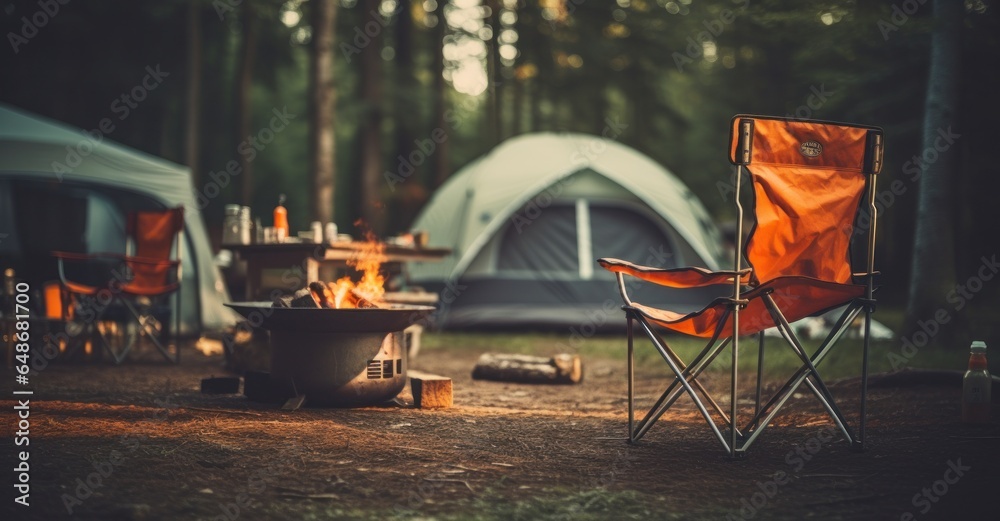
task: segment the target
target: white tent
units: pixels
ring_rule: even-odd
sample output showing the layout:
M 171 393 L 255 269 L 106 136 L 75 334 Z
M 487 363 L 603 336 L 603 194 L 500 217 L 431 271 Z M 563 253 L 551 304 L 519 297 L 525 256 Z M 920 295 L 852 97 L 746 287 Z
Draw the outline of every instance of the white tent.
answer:
M 595 264 L 598 257 L 615 257 L 666 267 L 694 265 L 717 270 L 721 251 L 720 235 L 701 203 L 679 179 L 644 155 L 614 141 L 586 135 L 542 133 L 512 138 L 456 173 L 433 197 L 412 228 L 429 232 L 431 245 L 452 248 L 453 254 L 441 263 L 414 263 L 409 266 L 410 282 L 441 293 L 441 321 L 445 327 L 573 326 L 621 326 L 608 321 L 620 305 L 613 276 Z M 706 303 L 704 291 L 658 291 L 654 288 L 639 288 L 653 296 L 642 301 L 685 307 Z
M 182 334 L 196 334 L 203 330 L 219 330 L 235 322 L 237 316 L 223 305 L 229 298 L 221 276 L 213 263 L 211 249 L 194 193 L 189 169 L 111 142 L 107 137 L 89 136 L 83 132 L 0 104 L 0 264 L 19 267 L 18 276 L 52 278 L 54 262 L 47 252 L 56 249 L 87 252 L 124 251 L 124 212 L 130 209 L 185 206 L 185 225 L 182 264 L 181 312 Z

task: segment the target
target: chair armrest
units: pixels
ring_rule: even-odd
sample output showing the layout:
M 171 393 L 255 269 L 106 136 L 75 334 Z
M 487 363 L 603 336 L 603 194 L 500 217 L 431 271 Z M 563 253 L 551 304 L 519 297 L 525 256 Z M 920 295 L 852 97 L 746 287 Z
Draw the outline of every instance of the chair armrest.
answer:
M 107 252 L 91 253 L 84 253 L 57 251 L 53 251 L 49 253 L 54 257 L 61 261 L 67 260 L 70 261 L 89 261 L 105 259 L 121 260 L 125 260 L 126 256 L 121 254 Z
M 752 268 L 747 268 L 737 271 L 712 271 L 697 267 L 672 268 L 668 269 L 638 265 L 630 262 L 611 258 L 602 258 L 597 261 L 602 267 L 611 272 L 628 274 L 637 278 L 666 287 L 679 288 L 694 288 L 722 284 L 732 284 L 738 275 L 742 284 L 748 283 Z
M 122 260 L 131 265 L 138 266 L 143 266 L 153 268 L 165 268 L 180 266 L 180 261 L 171 259 L 160 259 L 147 257 L 129 256 L 122 256 Z
M 94 276 L 95 270 L 102 273 L 106 270 L 108 274 L 105 278 L 111 278 L 113 272 L 119 271 L 118 266 L 126 265 L 126 256 L 120 254 L 107 252 L 93 253 L 83 253 L 59 251 L 49 252 L 57 261 L 58 272 L 61 283 L 77 292 L 88 293 L 95 291 L 97 286 L 103 285 L 105 281 L 99 280 Z M 73 277 L 67 276 L 67 266 L 74 266 Z M 88 280 L 82 284 L 81 280 Z

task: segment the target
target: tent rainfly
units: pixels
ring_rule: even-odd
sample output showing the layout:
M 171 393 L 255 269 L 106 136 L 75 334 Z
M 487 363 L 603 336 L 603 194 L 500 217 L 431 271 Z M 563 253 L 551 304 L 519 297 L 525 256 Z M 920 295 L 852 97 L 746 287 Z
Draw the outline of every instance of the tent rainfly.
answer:
M 428 231 L 431 244 L 452 248 L 453 254 L 440 263 L 418 262 L 409 265 L 410 282 L 441 294 L 437 325 L 448 328 L 570 327 L 570 331 L 586 335 L 590 331 L 625 327 L 613 275 L 595 264 L 598 257 L 616 257 L 662 267 L 699 266 L 717 270 L 721 253 L 721 237 L 701 203 L 679 179 L 646 156 L 612 140 L 580 134 L 539 133 L 512 138 L 463 168 L 438 190 L 416 220 L 413 229 Z M 643 299 L 676 309 L 705 303 L 706 293 L 720 294 L 726 290 L 673 290 L 642 286 Z
M 189 169 L 114 143 L 104 136 L 91 134 L 0 104 L 0 265 L 15 268 L 18 277 L 38 283 L 58 278 L 50 252 L 54 250 L 85 252 L 125 252 L 124 229 L 125 213 L 130 210 L 185 206 L 184 242 L 182 246 L 181 333 L 187 335 L 197 334 L 204 330 L 220 330 L 236 321 L 237 315 L 223 305 L 229 298 L 218 269 L 213 263 L 211 248 L 194 193 Z

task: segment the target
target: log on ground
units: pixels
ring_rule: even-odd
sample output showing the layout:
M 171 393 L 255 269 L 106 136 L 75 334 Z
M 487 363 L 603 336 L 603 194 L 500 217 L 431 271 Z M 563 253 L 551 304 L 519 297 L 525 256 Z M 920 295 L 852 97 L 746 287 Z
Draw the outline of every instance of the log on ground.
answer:
M 549 357 L 544 357 L 515 354 L 507 354 L 485 353 L 480 357 L 475 366 L 471 378 L 476 379 L 522 383 L 566 384 L 580 383 L 583 379 L 583 367 L 579 356 L 571 354 L 560 354 Z
M 414 406 L 418 408 L 447 408 L 453 406 L 453 386 L 451 378 L 411 370 L 406 373 L 410 380 L 411 390 L 414 400 Z

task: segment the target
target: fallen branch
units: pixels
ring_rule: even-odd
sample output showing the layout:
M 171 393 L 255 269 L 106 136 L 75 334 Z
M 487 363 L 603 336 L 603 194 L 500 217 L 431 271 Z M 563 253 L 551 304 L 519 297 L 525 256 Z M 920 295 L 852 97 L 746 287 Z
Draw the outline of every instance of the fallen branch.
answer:
M 182 410 L 183 409 L 206 412 L 220 413 L 244 415 L 259 417 L 263 415 L 247 411 L 242 411 L 221 409 L 205 408 L 186 406 L 181 406 Z
M 294 498 L 309 499 L 337 500 L 341 499 L 339 495 L 331 493 L 323 493 L 311 494 L 288 492 L 286 493 L 278 493 L 277 495 L 280 497 Z
M 402 446 L 393 446 L 392 448 L 407 450 L 425 451 L 428 452 L 438 452 L 434 450 L 416 447 Z
M 459 469 L 467 471 L 476 472 L 481 472 L 480 470 L 476 469 L 468 468 L 460 465 L 454 464 L 449 464 L 448 466 Z
M 864 501 L 889 496 L 888 492 L 881 494 L 871 494 L 859 496 L 855 496 L 844 498 L 807 503 L 803 505 L 803 507 L 822 506 L 826 506 L 841 503 L 860 501 Z
M 464 480 L 452 479 L 446 479 L 426 478 L 422 478 L 425 480 L 431 482 L 448 482 L 461 483 L 465 485 L 473 494 L 477 494 L 476 493 L 468 482 Z

